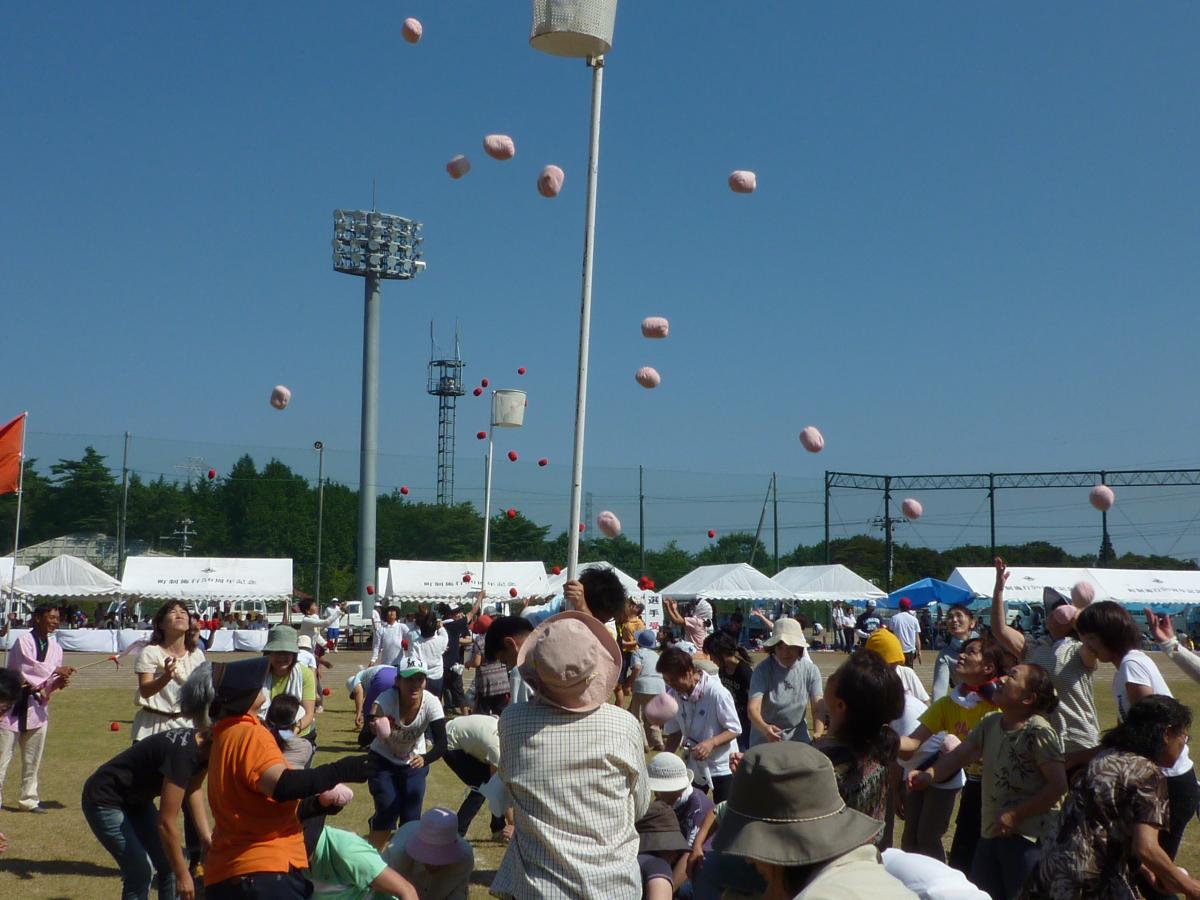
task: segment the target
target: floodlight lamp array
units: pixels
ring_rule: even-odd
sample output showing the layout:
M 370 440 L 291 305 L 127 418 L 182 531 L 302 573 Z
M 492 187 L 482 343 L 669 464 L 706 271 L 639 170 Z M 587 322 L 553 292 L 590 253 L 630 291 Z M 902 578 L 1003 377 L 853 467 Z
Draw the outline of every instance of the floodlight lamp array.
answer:
M 351 210 L 334 210 L 333 267 L 338 272 L 361 276 L 374 275 L 382 279 L 411 279 L 427 265 L 421 258 L 421 223 L 397 216 L 375 211 Z

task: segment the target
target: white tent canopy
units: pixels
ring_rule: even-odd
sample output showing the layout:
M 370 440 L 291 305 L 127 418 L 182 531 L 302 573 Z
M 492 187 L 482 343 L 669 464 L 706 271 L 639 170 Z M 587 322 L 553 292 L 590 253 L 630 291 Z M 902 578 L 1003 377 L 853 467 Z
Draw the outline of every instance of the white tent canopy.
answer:
M 1046 568 L 1010 566 L 1010 576 L 1005 589 L 1005 600 L 1022 600 L 1033 603 L 1041 603 L 1043 587 L 1051 587 L 1067 595 L 1076 582 L 1085 581 L 1093 586 L 1096 600 L 1110 600 L 1139 609 L 1144 606 L 1177 607 L 1200 605 L 1200 570 L 1142 570 L 1099 568 Z M 995 575 L 993 567 L 960 567 L 951 574 L 949 582 L 966 588 L 983 597 L 991 597 Z
M 1092 575 L 1096 570 L 1084 568 L 1064 568 L 1011 566 L 1009 570 L 1009 577 L 1005 590 L 1005 601 L 1022 601 L 1034 604 L 1042 604 L 1044 587 L 1050 587 L 1069 597 L 1072 588 L 1079 581 L 1087 581 L 1093 585 L 1096 600 L 1111 599 Z M 991 597 L 994 588 L 995 574 L 994 566 L 980 567 L 960 567 L 955 569 L 947 580 L 951 584 L 971 591 L 979 597 Z
M 662 596 L 677 601 L 686 602 L 696 600 L 745 602 L 763 600 L 792 602 L 796 599 L 795 595 L 746 563 L 701 566 L 661 590 Z
M 17 594 L 37 597 L 90 598 L 117 597 L 121 591 L 121 582 L 85 560 L 65 554 L 54 558 L 17 579 L 14 586 Z
M 0 557 L 0 593 L 8 594 L 14 578 L 14 567 L 13 558 L 11 557 Z M 19 579 L 30 571 L 29 565 L 16 565 L 15 577 Z
M 391 560 L 389 564 L 387 596 L 394 599 L 457 602 L 474 601 L 482 583 L 482 564 L 478 562 Z M 511 592 L 515 588 L 517 597 L 530 598 L 545 597 L 548 592 L 547 577 L 543 562 L 489 562 L 487 566 L 487 581 L 484 587 L 489 601 L 507 601 L 513 598 Z
M 595 568 L 606 569 L 613 569 L 629 597 L 637 598 L 643 593 L 636 579 L 606 561 L 595 561 L 578 564 L 577 575 Z M 548 579 L 548 594 L 552 596 L 562 592 L 567 579 L 567 573 L 565 569 L 557 575 L 551 575 Z
M 292 595 L 293 584 L 292 559 L 263 558 L 151 557 L 141 556 L 126 559 L 123 583 L 124 594 L 155 600 L 210 601 L 260 600 L 289 601 Z
M 771 579 L 781 587 L 792 592 L 797 600 L 833 603 L 851 602 L 873 598 L 878 599 L 885 597 L 886 593 L 845 566 L 840 564 L 784 568 Z
M 390 567 L 378 567 L 376 583 L 373 585 L 376 597 L 385 598 L 391 596 L 389 575 L 390 571 Z

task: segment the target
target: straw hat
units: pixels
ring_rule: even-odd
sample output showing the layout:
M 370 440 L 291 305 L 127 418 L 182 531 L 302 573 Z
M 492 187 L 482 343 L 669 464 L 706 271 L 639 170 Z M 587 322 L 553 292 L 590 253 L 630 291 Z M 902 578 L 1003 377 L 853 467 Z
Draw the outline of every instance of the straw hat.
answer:
M 770 637 L 762 643 L 764 647 L 770 647 L 780 643 L 794 647 L 806 648 L 808 645 L 803 628 L 797 620 L 790 618 L 781 618 L 774 623 Z
M 795 740 L 753 746 L 746 754 L 733 777 L 726 813 L 712 845 L 714 850 L 784 866 L 801 866 L 832 860 L 872 841 L 882 830 L 885 824 L 846 806 L 839 792 L 831 761 L 821 751 Z
M 692 777 L 681 758 L 674 753 L 666 752 L 659 752 L 651 759 L 647 765 L 648 787 L 653 792 L 668 793 L 685 790 L 692 782 Z
M 522 677 L 546 703 L 569 711 L 588 712 L 606 703 L 617 682 L 622 662 L 621 651 L 615 639 L 603 624 L 590 615 L 576 611 L 567 611 L 549 618 L 535 629 L 524 642 L 518 653 L 517 665 Z

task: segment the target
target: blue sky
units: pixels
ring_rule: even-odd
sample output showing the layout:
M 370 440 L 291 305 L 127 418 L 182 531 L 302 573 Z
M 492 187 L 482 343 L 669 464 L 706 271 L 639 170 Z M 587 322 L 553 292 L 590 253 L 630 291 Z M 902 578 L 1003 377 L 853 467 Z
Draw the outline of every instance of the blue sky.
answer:
M 960 4 L 626 3 L 606 70 L 587 460 L 597 509 L 612 506 L 631 528 L 637 464 L 674 475 L 657 480 L 687 502 L 660 505 L 653 544 L 672 536 L 697 547 L 697 523 L 754 528 L 767 472 L 780 472 L 791 544 L 816 539 L 822 471 L 927 472 L 1200 465 L 1200 428 L 1192 412 L 1200 232 L 1200 82 L 1193 58 L 1200 8 L 1183 3 Z M 379 208 L 425 222 L 425 275 L 385 286 L 381 481 L 433 497 L 436 402 L 424 393 L 431 318 L 444 338 L 461 320 L 468 378 L 530 391 L 528 424 L 510 440 L 523 459 L 503 472 L 514 503 L 559 530 L 566 522 L 590 79 L 585 66 L 529 49 L 527 3 L 413 1 L 361 9 L 309 3 L 216 6 L 60 4 L 14 9 L 0 38 L 3 204 L 0 208 L 0 293 L 6 313 L 4 408 L 31 411 L 31 454 L 48 459 L 93 442 L 116 457 L 122 431 L 136 434 L 134 468 L 171 473 L 191 455 L 224 467 L 242 450 L 311 467 L 311 441 L 325 440 L 334 476 L 355 481 L 361 356 L 361 284 L 330 269 L 331 210 L 370 206 L 373 180 Z M 1146 547 L 1200 555 L 1200 490 L 1123 507 Z M 1013 537 L 1057 537 L 1047 523 L 1060 513 L 1078 530 L 1095 524 L 1076 493 L 1014 500 Z M 477 484 L 484 403 L 464 397 L 459 418 L 461 492 Z M 937 497 L 920 543 L 947 544 L 978 502 Z M 536 173 L 548 162 L 566 170 L 564 193 L 551 202 L 536 195 Z M 513 135 L 518 156 L 506 164 L 486 159 L 479 143 L 491 131 Z M 758 193 L 736 197 L 724 185 L 735 167 L 758 172 Z M 637 323 L 651 313 L 671 318 L 668 341 L 643 341 Z M 795 437 L 809 423 L 825 431 L 827 450 L 812 457 Z M 470 155 L 475 169 L 455 183 L 442 167 L 457 152 Z M 281 414 L 265 402 L 272 384 L 290 385 L 294 403 Z M 405 15 L 424 21 L 425 39 L 410 47 L 398 35 Z M 663 386 L 646 392 L 631 377 L 642 364 L 659 368 Z

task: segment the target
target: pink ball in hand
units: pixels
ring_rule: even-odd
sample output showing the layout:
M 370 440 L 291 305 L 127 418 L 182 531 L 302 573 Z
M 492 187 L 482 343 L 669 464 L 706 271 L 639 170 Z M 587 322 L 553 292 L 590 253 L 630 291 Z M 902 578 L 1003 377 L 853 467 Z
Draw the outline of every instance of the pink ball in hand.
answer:
M 285 409 L 288 405 L 292 395 L 290 389 L 282 385 L 276 385 L 272 390 L 270 398 L 270 402 L 273 407 L 279 410 Z
M 806 450 L 813 453 L 819 453 L 823 448 L 825 443 L 822 433 L 814 426 L 807 426 L 801 432 L 799 437 L 801 443 Z
M 322 805 L 329 806 L 346 807 L 353 799 L 354 795 L 352 789 L 344 784 L 340 783 L 318 795 Z
M 1115 504 L 1115 495 L 1112 489 L 1106 485 L 1101 484 L 1093 487 L 1089 494 L 1089 501 L 1094 508 L 1101 511 L 1107 511 Z
M 621 524 L 617 516 L 610 511 L 601 511 L 597 518 L 597 525 L 600 531 L 606 536 L 610 538 L 615 538 L 621 534 Z
M 653 724 L 661 726 L 665 724 L 676 716 L 678 712 L 678 703 L 671 695 L 664 692 L 656 696 L 646 704 L 643 710 L 644 717 Z
M 638 384 L 647 389 L 652 389 L 657 387 L 661 382 L 661 376 L 653 367 L 641 367 L 635 374 L 635 378 Z
M 391 734 L 391 721 L 386 717 L 381 716 L 372 720 L 370 729 L 378 738 L 385 739 Z
M 1071 590 L 1072 605 L 1081 610 L 1085 608 L 1093 602 L 1095 598 L 1095 589 L 1091 583 L 1084 581 L 1080 581 L 1075 584 Z
M 915 499 L 911 498 L 906 498 L 901 505 L 902 514 L 909 520 L 915 520 L 920 518 L 923 513 L 923 508 L 921 503 Z

